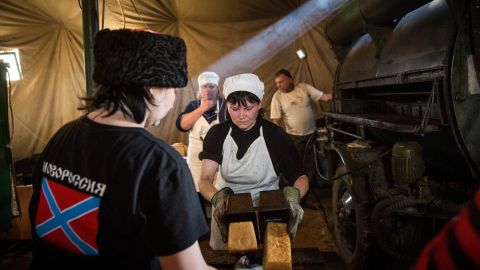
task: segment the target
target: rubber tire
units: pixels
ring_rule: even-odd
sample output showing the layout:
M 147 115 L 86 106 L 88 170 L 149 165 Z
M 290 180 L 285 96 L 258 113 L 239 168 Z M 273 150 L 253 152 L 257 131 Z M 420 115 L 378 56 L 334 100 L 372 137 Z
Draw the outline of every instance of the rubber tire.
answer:
M 360 198 L 356 198 L 352 192 L 352 188 L 349 183 L 352 183 L 350 174 L 335 180 L 333 184 L 332 192 L 333 223 L 334 229 L 333 231 L 338 254 L 346 265 L 347 269 L 365 269 L 366 267 L 368 253 L 368 232 L 369 226 L 368 219 L 370 214 L 364 204 L 358 203 Z M 345 236 L 346 226 L 341 222 L 340 211 L 342 207 L 339 204 L 339 200 L 346 191 L 348 191 L 352 197 L 353 203 L 353 207 L 350 213 L 354 212 L 354 216 L 349 215 L 351 222 L 354 223 L 350 225 L 356 227 L 351 230 L 355 232 L 354 239 L 354 244 L 349 247 L 348 242 Z M 336 170 L 335 177 L 336 177 L 347 172 L 346 168 L 344 164 L 340 164 Z

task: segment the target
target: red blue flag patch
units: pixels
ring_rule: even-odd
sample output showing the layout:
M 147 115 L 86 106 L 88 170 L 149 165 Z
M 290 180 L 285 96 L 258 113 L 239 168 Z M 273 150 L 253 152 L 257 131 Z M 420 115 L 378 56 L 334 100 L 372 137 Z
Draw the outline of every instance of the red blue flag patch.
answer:
M 96 238 L 98 230 L 98 210 L 101 198 L 93 195 L 83 193 L 55 182 L 43 176 L 38 208 L 35 220 L 35 226 L 37 234 L 40 238 L 58 247 L 76 254 L 91 256 L 98 256 L 98 250 L 96 242 Z

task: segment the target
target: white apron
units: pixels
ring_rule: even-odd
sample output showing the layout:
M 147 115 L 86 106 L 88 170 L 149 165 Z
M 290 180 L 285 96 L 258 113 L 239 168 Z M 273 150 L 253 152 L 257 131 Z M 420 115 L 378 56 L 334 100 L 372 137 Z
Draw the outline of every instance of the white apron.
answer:
M 199 182 L 201 170 L 201 160 L 197 157 L 203 148 L 203 141 L 207 133 L 211 127 L 219 122 L 219 103 L 217 99 L 217 118 L 213 122 L 209 124 L 207 120 L 202 115 L 195 123 L 190 131 L 189 136 L 189 144 L 187 150 L 187 163 L 191 172 L 194 181 L 195 187 L 197 192 L 199 192 L 198 182 Z
M 277 190 L 279 186 L 278 178 L 273 166 L 263 135 L 263 127 L 260 128 L 260 136 L 252 143 L 243 157 L 239 161 L 236 156 L 238 151 L 238 147 L 231 136 L 231 127 L 223 145 L 223 158 L 220 167 L 220 173 L 217 178 L 214 185 L 218 191 L 224 187 L 230 187 L 236 193 L 251 193 L 253 204 L 257 206 L 260 192 L 268 190 Z M 213 217 L 211 220 L 211 229 L 210 246 L 216 250 L 228 248 L 221 238 L 217 224 Z

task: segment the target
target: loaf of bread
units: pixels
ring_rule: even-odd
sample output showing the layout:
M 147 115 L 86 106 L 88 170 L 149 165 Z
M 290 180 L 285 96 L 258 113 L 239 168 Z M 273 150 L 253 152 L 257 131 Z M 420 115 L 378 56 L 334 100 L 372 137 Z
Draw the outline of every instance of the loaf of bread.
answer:
M 267 223 L 266 230 L 264 236 L 263 270 L 291 270 L 292 268 L 291 245 L 290 238 L 287 231 L 287 223 L 273 223 L 269 222 L 271 223 Z
M 229 224 L 228 235 L 228 242 L 227 246 L 230 253 L 238 255 L 243 255 L 249 253 L 255 252 L 257 249 L 257 242 L 253 224 L 250 220 L 245 222 L 233 222 Z
M 175 143 L 171 145 L 174 148 L 181 154 L 179 155 L 186 156 L 187 154 L 187 145 L 186 145 L 182 143 Z

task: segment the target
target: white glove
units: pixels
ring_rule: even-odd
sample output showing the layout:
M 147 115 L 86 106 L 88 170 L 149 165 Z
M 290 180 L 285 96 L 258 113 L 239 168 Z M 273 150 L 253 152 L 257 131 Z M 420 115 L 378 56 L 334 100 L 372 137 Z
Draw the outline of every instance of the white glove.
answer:
M 289 234 L 292 241 L 295 239 L 296 233 L 299 225 L 303 217 L 304 211 L 300 204 L 301 194 L 300 196 L 300 191 L 296 188 L 292 186 L 286 186 L 283 190 L 284 195 L 286 199 L 289 203 L 290 209 L 290 216 L 289 221 L 287 226 L 287 230 Z
M 226 210 L 226 206 L 228 198 L 229 195 L 234 194 L 232 190 L 233 189 L 227 188 L 229 187 L 224 187 L 216 193 L 215 194 L 212 198 L 211 202 L 214 207 L 213 217 L 217 224 L 219 229 L 222 240 L 225 244 L 227 241 L 227 231 L 228 233 L 227 225 L 224 221 L 224 217 Z
M 242 256 L 237 262 L 235 265 L 234 270 L 242 270 L 246 269 L 259 270 L 263 270 L 263 269 L 262 265 L 254 264 L 250 264 L 249 260 L 247 256 Z

